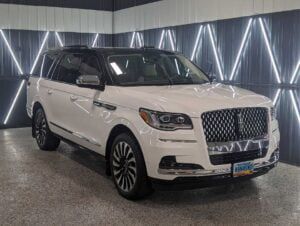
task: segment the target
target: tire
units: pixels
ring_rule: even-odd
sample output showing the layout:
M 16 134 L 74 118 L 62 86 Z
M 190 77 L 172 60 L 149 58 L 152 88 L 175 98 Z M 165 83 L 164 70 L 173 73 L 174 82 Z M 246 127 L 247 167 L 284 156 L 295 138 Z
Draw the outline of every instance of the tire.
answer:
M 50 130 L 47 121 L 45 114 L 42 108 L 39 108 L 34 115 L 34 118 L 33 129 L 36 140 L 37 143 L 40 149 L 46 151 L 52 151 L 56 150 L 60 143 L 60 139 L 55 136 L 54 135 Z
M 118 191 L 120 195 L 130 200 L 135 200 L 143 198 L 148 195 L 152 192 L 151 184 L 149 181 L 146 170 L 144 159 L 142 153 L 136 140 L 133 136 L 126 133 L 122 133 L 116 137 L 113 143 L 112 148 L 110 152 L 110 163 L 112 175 L 113 180 Z

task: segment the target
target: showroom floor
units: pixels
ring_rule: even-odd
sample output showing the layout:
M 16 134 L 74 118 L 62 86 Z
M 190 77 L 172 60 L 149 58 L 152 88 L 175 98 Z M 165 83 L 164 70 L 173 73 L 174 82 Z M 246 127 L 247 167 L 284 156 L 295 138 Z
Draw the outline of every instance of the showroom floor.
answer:
M 128 224 L 132 225 L 155 224 L 175 225 L 184 224 L 259 224 L 300 225 L 300 167 L 281 164 L 267 175 L 239 184 L 191 191 L 173 192 L 157 192 L 147 199 L 136 202 L 127 201 L 118 195 L 110 178 L 106 177 L 104 171 L 104 163 L 98 155 L 87 151 L 72 148 L 66 144 L 62 144 L 57 152 L 45 152 L 39 151 L 34 141 L 31 137 L 29 128 L 21 129 L 0 130 L 0 225 L 31 225 L 35 224 L 58 225 L 62 223 L 73 225 L 94 224 Z

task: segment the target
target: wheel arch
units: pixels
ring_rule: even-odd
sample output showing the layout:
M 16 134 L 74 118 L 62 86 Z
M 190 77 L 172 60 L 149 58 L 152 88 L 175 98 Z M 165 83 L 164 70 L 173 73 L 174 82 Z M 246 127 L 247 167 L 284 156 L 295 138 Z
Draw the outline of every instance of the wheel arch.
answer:
M 107 175 L 111 175 L 110 165 L 109 156 L 110 158 L 110 153 L 113 143 L 114 139 L 119 135 L 123 133 L 127 133 L 131 135 L 136 141 L 138 146 L 140 149 L 141 151 L 141 146 L 133 131 L 127 126 L 122 124 L 118 124 L 114 126 L 109 134 L 106 144 L 105 153 L 106 167 L 106 171 Z

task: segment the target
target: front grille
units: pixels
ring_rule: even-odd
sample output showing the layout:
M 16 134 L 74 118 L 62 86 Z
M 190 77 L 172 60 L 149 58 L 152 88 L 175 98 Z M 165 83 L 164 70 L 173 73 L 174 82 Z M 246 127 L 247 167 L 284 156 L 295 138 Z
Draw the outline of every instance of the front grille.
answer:
M 267 149 L 265 148 L 261 150 L 260 149 L 256 150 L 241 152 L 230 153 L 226 154 L 218 155 L 210 155 L 210 160 L 213 165 L 219 165 L 233 163 L 241 162 L 245 161 L 249 161 L 260 158 L 264 158 L 265 157 L 267 153 Z
M 267 135 L 268 129 L 268 112 L 267 108 L 238 108 L 234 109 L 227 109 L 208 112 L 202 114 L 202 123 L 205 136 L 207 142 L 222 142 L 235 141 L 263 137 Z

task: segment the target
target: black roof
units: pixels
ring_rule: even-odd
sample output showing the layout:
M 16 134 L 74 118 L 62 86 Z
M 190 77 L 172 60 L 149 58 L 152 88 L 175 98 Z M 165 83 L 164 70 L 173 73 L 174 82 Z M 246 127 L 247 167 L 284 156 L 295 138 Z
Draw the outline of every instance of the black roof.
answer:
M 168 51 L 154 48 L 150 47 L 136 48 L 132 48 L 114 47 L 110 47 L 94 48 L 90 48 L 86 46 L 68 46 L 60 48 L 46 50 L 44 53 L 49 53 L 56 54 L 62 52 L 74 52 L 74 50 L 80 52 L 85 53 L 92 52 L 96 52 L 102 54 L 108 55 L 117 54 L 128 54 L 139 53 L 144 51 L 148 51 L 160 53 L 169 54 L 175 54 L 175 52 Z

